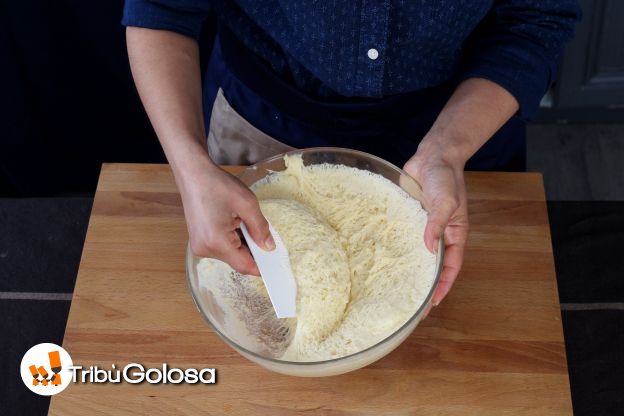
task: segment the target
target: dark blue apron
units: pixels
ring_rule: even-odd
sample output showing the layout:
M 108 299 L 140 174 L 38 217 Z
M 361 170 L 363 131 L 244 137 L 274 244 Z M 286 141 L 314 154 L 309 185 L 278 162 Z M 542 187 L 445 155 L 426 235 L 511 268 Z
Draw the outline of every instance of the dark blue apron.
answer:
M 415 153 L 419 142 L 429 130 L 444 105 L 452 93 L 454 85 L 450 83 L 419 91 L 377 99 L 342 98 L 334 99 L 317 99 L 304 94 L 274 73 L 270 68 L 238 41 L 236 37 L 226 28 L 220 27 L 204 79 L 204 109 L 206 124 L 209 123 L 212 106 L 219 88 L 232 107 L 255 127 L 279 141 L 297 148 L 324 146 L 346 147 L 372 153 L 389 161 L 400 167 Z M 526 128 L 523 120 L 513 116 L 466 164 L 466 170 L 481 170 L 520 171 L 525 169 Z

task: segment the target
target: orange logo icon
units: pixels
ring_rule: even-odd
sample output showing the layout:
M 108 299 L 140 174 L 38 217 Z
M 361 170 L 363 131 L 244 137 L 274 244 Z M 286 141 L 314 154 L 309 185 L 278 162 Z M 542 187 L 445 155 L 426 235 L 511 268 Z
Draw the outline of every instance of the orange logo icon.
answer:
M 71 372 L 69 369 L 73 367 L 72 361 L 68 353 L 61 347 L 57 345 L 49 343 L 43 343 L 33 347 L 23 356 L 21 367 L 21 374 L 25 385 L 32 391 L 41 395 L 52 395 L 61 391 L 69 385 L 71 381 Z
M 52 351 L 48 353 L 51 371 L 54 373 L 49 379 L 48 377 L 48 373 L 43 365 L 37 368 L 35 365 L 30 365 L 29 369 L 33 377 L 33 385 L 36 386 L 40 384 L 44 386 L 48 386 L 49 382 L 54 386 L 62 385 L 61 377 L 59 373 L 62 369 L 60 355 L 58 350 L 56 351 Z M 38 380 L 41 374 L 42 380 Z

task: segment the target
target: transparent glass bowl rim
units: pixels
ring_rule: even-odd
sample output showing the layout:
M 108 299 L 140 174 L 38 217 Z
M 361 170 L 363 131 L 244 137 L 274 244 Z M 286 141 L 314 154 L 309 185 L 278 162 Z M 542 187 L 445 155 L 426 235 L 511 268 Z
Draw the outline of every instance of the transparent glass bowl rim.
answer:
M 192 274 L 196 273 L 189 269 L 194 266 L 191 260 L 196 257 L 190 252 L 190 242 L 187 246 L 187 257 L 186 266 L 187 282 L 194 302 L 204 318 L 216 333 L 224 340 L 234 348 L 259 359 L 279 364 L 297 366 L 311 366 L 346 361 L 375 349 L 388 342 L 400 334 L 417 319 L 428 305 L 438 285 L 444 259 L 444 239 L 442 235 L 439 242 L 437 264 L 435 276 L 432 286 L 424 301 L 413 315 L 399 328 L 382 340 L 358 352 L 333 359 L 318 361 L 291 361 L 263 356 L 240 345 L 218 329 L 200 303 L 192 283 Z M 303 155 L 311 153 L 344 153 L 366 159 L 371 159 L 386 166 L 400 175 L 405 176 L 421 189 L 419 185 L 408 173 L 383 159 L 365 152 L 345 148 L 333 147 L 316 147 L 312 148 L 298 149 L 276 155 L 248 166 L 235 176 L 240 176 L 249 170 L 253 170 L 260 166 L 282 159 L 287 155 Z

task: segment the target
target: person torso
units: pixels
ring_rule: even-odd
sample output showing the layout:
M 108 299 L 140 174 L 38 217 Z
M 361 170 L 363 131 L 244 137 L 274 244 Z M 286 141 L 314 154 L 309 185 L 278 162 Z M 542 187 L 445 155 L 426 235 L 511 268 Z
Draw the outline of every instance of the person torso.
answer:
M 222 0 L 212 2 L 221 22 L 229 27 L 246 46 L 269 65 L 281 78 L 293 84 L 300 91 L 317 98 L 364 97 L 377 98 L 424 89 L 444 83 L 452 77 L 461 61 L 463 46 L 492 7 L 492 0 L 395 0 L 373 1 Z

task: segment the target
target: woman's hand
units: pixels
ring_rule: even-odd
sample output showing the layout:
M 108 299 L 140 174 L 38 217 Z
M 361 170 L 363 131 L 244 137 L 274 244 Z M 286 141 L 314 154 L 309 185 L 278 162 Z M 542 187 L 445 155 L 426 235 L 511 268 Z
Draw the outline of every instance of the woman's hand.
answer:
M 261 247 L 267 250 L 275 249 L 275 244 L 269 231 L 268 222 L 262 214 L 256 197 L 245 185 L 236 178 L 210 162 L 191 174 L 178 175 L 178 183 L 181 192 L 192 252 L 198 256 L 216 258 L 227 263 L 234 269 L 242 274 L 259 275 L 257 267 L 246 245 L 242 243 L 238 230 L 241 221 L 245 223 L 254 241 Z
M 518 102 L 509 92 L 499 85 L 488 80 L 476 78 L 471 78 L 460 83 L 442 110 L 428 133 L 422 140 L 415 155 L 406 164 L 404 169 L 422 185 L 425 196 L 430 204 L 430 211 L 424 237 L 427 248 L 435 253 L 440 236 L 444 233 L 445 245 L 445 257 L 439 285 L 434 295 L 432 304 L 437 305 L 446 296 L 457 277 L 463 261 L 464 250 L 468 236 L 468 222 L 467 201 L 463 171 L 466 162 L 519 108 Z
M 465 164 L 461 161 L 447 160 L 439 147 L 423 141 L 416 154 L 405 164 L 404 169 L 421 184 L 425 197 L 430 205 L 430 211 L 424 235 L 425 244 L 431 252 L 437 253 L 440 237 L 444 235 L 445 248 L 444 261 L 439 284 L 433 297 L 432 304 L 436 307 L 448 293 L 457 277 L 463 262 L 464 250 L 468 235 L 468 218 L 466 193 L 463 170 Z
M 274 246 L 266 220 L 261 213 L 258 202 L 252 192 L 238 180 L 219 168 L 210 160 L 207 149 L 202 106 L 201 75 L 199 61 L 199 48 L 195 40 L 174 32 L 133 27 L 127 29 L 127 41 L 131 67 L 137 88 L 172 169 L 182 198 L 192 251 L 199 256 L 217 258 L 227 263 L 240 273 L 259 275 L 257 267 L 247 247 L 243 245 L 237 230 L 241 221 L 245 223 L 254 241 L 261 247 L 271 250 Z

